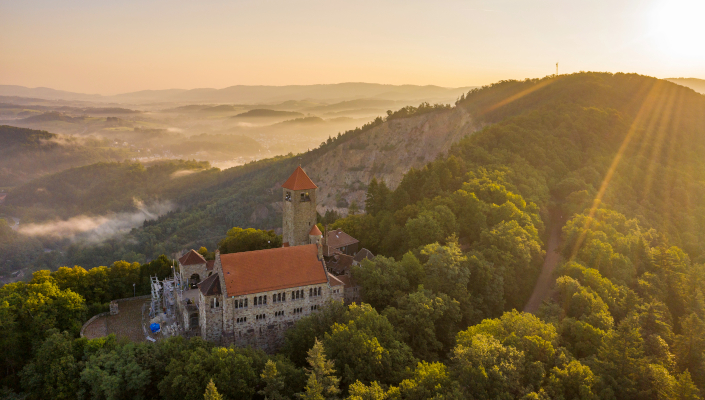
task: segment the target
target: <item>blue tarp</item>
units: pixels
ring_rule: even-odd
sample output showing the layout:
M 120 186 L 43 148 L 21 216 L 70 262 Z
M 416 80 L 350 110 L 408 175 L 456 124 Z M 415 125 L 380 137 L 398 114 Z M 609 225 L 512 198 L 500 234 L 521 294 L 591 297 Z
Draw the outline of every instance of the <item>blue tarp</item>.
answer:
M 156 323 L 152 323 L 150 326 L 150 330 L 154 333 L 156 333 L 160 331 L 160 324 Z

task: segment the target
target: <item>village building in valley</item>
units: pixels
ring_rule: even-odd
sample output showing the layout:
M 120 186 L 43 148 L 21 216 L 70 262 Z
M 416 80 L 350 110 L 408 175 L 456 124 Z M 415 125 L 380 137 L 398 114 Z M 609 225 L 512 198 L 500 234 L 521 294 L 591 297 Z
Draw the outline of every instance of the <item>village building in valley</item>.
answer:
M 317 226 L 316 197 L 317 187 L 299 165 L 283 185 L 283 247 L 270 249 L 228 254 L 215 253 L 215 260 L 209 261 L 192 249 L 178 259 L 181 286 L 189 288 L 180 295 L 177 312 L 185 330 L 195 332 L 206 340 L 225 345 L 254 346 L 271 351 L 283 343 L 284 332 L 297 320 L 318 310 L 331 300 L 351 302 L 360 300 L 360 292 L 351 277 L 350 270 L 353 265 L 374 256 L 366 249 L 358 250 L 359 241 L 341 230 L 334 230 L 324 235 Z

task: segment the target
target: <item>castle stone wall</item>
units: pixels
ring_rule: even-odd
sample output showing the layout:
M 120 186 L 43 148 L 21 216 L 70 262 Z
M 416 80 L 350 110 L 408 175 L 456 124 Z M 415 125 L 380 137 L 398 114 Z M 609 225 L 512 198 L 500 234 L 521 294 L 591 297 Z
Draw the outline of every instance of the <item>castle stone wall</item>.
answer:
M 224 304 L 222 295 L 214 296 L 205 296 L 201 293 L 199 296 L 199 323 L 201 330 L 201 337 L 206 340 L 217 343 L 220 342 L 223 331 L 223 310 Z M 218 298 L 218 307 L 212 307 L 212 302 L 214 298 Z
M 279 348 L 283 343 L 285 331 L 293 326 L 296 320 L 319 310 L 330 300 L 343 301 L 343 291 L 333 292 L 340 287 L 331 290 L 327 283 L 322 284 L 312 285 L 226 298 L 222 307 L 220 319 L 213 317 L 208 298 L 204 298 L 201 315 L 208 315 L 202 318 L 201 331 L 204 339 L 224 345 L 251 346 L 272 352 Z M 254 305 L 253 298 L 267 295 L 267 304 Z M 279 293 L 286 293 L 286 301 L 276 302 L 272 300 L 274 295 Z M 305 297 L 291 300 L 292 291 L 303 290 Z M 246 298 L 249 306 L 241 308 L 236 308 L 234 303 Z M 321 287 L 321 296 L 311 296 L 312 289 L 317 289 Z M 212 331 L 218 329 L 222 330 L 217 334 Z

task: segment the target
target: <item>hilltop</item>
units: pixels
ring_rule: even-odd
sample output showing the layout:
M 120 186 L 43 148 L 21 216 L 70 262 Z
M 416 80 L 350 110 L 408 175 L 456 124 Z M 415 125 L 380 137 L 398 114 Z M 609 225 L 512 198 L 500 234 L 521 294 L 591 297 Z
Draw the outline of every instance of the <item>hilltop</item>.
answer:
M 701 79 L 693 78 L 668 78 L 667 81 L 673 82 L 683 86 L 688 87 L 700 93 L 705 94 L 705 80 Z

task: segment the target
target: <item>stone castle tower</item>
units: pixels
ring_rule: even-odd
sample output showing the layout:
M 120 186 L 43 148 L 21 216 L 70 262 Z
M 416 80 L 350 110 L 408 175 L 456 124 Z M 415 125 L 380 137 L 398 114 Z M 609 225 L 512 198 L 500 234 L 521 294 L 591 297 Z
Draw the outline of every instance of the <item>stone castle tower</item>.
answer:
M 283 242 L 291 246 L 303 245 L 312 243 L 314 237 L 320 238 L 320 231 L 315 227 L 317 219 L 316 204 L 316 193 L 317 187 L 299 165 L 282 186 L 283 190 Z M 312 236 L 308 235 L 311 233 L 315 234 Z

